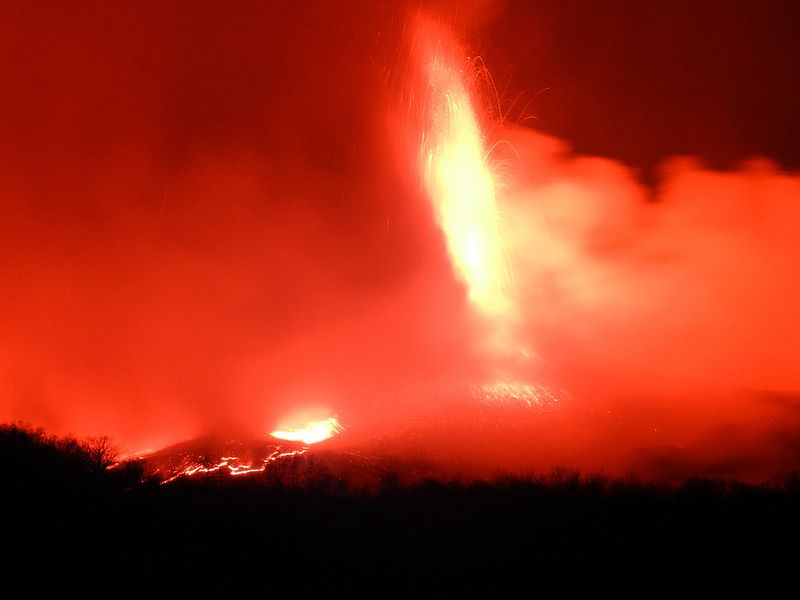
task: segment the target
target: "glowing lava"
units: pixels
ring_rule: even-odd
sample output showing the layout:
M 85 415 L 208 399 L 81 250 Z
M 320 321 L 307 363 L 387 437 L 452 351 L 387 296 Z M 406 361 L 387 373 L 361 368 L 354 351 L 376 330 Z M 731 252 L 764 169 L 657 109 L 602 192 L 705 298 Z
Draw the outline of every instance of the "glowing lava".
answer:
M 477 399 L 489 403 L 501 400 L 519 402 L 529 407 L 551 405 L 560 397 L 545 386 L 527 382 L 535 354 L 521 337 L 521 319 L 509 254 L 505 241 L 509 232 L 503 221 L 499 193 L 501 186 L 498 171 L 492 167 L 481 126 L 479 83 L 484 76 L 491 87 L 491 81 L 479 61 L 465 59 L 465 54 L 448 30 L 420 16 L 415 23 L 411 53 L 417 73 L 416 87 L 409 99 L 410 106 L 418 105 L 419 129 L 412 138 L 423 185 L 434 211 L 436 221 L 443 233 L 454 273 L 465 285 L 470 306 L 488 326 L 479 337 L 479 347 L 494 364 L 497 381 L 475 387 L 472 392 Z
M 418 26 L 417 48 L 421 53 L 419 58 L 422 78 L 427 84 L 427 99 L 419 157 L 425 189 L 433 205 L 437 221 L 445 236 L 448 250 L 456 273 L 465 282 L 471 303 L 492 320 L 500 320 L 510 315 L 515 309 L 513 300 L 507 292 L 511 275 L 500 230 L 499 215 L 496 199 L 497 183 L 486 158 L 487 153 L 463 68 L 465 62 L 458 58 L 459 53 L 441 29 L 430 23 L 423 23 Z
M 342 431 L 343 429 L 336 416 L 331 416 L 326 419 L 307 422 L 301 426 L 288 428 L 284 430 L 277 430 L 270 433 L 272 437 L 289 441 L 299 441 L 305 444 L 314 444 L 330 438 Z
M 249 462 L 243 462 L 236 456 L 223 456 L 216 464 L 208 465 L 202 463 L 190 462 L 185 463 L 177 472 L 161 482 L 162 485 L 170 483 L 182 477 L 189 477 L 198 474 L 208 474 L 223 471 L 232 476 L 246 475 L 265 471 L 270 463 L 287 457 L 303 455 L 307 449 L 303 449 L 284 451 L 276 450 L 271 453 L 261 460 L 261 464 L 255 467 Z M 153 474 L 159 475 L 158 469 Z

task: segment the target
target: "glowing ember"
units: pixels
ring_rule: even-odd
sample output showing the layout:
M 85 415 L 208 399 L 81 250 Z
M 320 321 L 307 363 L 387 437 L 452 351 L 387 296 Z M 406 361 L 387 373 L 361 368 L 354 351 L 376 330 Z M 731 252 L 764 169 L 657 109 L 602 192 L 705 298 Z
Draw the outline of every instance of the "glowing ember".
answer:
M 283 430 L 277 430 L 270 433 L 273 437 L 289 441 L 299 441 L 305 444 L 313 444 L 330 438 L 339 433 L 343 428 L 335 415 L 326 419 L 314 421 L 310 421 L 299 427 L 294 427 Z
M 495 319 L 510 314 L 515 304 L 506 292 L 511 278 L 499 227 L 495 177 L 488 165 L 481 132 L 460 62 L 455 52 L 447 53 L 441 40 L 445 37 L 438 28 L 429 24 L 421 27 L 423 75 L 428 86 L 428 104 L 420 149 L 420 159 L 425 188 L 433 204 L 437 220 L 445 235 L 448 250 L 456 272 L 466 284 L 470 300 L 483 313 Z
M 521 382 L 513 382 L 500 381 L 484 385 L 472 392 L 480 400 L 486 403 L 516 401 L 531 407 L 536 406 L 541 408 L 555 406 L 565 398 L 569 398 L 569 394 L 564 390 L 558 390 L 558 393 L 541 384 L 533 384 Z

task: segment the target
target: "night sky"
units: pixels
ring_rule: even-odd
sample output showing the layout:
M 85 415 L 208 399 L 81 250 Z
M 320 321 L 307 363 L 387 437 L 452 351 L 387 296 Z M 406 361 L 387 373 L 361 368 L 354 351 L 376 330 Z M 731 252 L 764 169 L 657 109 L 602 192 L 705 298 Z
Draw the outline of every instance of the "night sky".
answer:
M 752 156 L 768 156 L 788 169 L 800 166 L 800 122 L 796 109 L 800 100 L 800 83 L 795 75 L 800 67 L 800 46 L 796 34 L 800 21 L 800 9 L 790 1 L 707 0 L 652 3 L 617 1 L 585 2 L 570 0 L 563 2 L 510 2 L 496 21 L 487 27 L 485 56 L 507 101 L 525 92 L 515 106 L 507 108 L 509 119 L 535 118 L 530 125 L 569 141 L 577 151 L 613 158 L 648 172 L 670 155 L 696 155 L 715 168 L 730 168 Z

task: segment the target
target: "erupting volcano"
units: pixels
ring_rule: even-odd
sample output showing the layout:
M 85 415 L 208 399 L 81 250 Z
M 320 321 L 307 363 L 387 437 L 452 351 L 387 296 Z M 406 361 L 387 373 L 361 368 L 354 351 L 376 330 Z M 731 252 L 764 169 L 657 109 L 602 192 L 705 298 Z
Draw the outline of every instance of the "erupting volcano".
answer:
M 800 214 L 798 57 L 792 19 L 744 4 L 727 17 L 682 0 L 676 9 L 572 10 L 542 3 L 440 2 L 431 7 L 314 2 L 301 8 L 207 4 L 195 14 L 178 4 L 147 11 L 86 5 L 67 23 L 55 8 L 8 10 L 0 30 L 7 48 L 0 151 L 0 278 L 0 417 L 82 435 L 109 434 L 127 449 L 160 448 L 142 458 L 163 482 L 195 475 L 255 475 L 312 455 L 337 468 L 377 473 L 385 464 L 410 465 L 419 472 L 471 476 L 566 467 L 672 481 L 703 475 L 759 481 L 800 466 L 800 288 L 796 276 Z

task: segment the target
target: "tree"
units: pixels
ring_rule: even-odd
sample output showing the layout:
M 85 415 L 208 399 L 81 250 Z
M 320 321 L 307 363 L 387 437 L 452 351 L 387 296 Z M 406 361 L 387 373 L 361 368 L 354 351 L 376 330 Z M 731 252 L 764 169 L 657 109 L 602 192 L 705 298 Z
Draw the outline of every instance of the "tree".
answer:
M 110 437 L 106 436 L 86 438 L 81 444 L 91 467 L 96 472 L 100 474 L 116 463 L 119 455 L 119 450 L 113 443 Z

